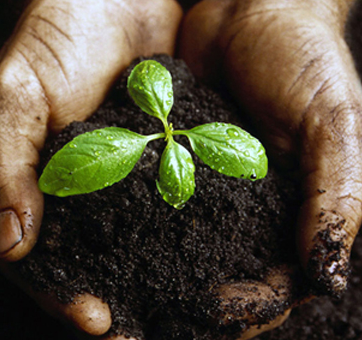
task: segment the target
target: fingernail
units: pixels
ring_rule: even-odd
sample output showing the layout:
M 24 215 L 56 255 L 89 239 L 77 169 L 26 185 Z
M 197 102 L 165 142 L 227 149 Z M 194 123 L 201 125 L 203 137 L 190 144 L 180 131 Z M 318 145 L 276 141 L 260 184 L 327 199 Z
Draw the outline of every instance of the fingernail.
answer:
M 0 213 L 0 254 L 7 252 L 11 249 L 22 240 L 23 235 L 21 225 L 19 220 L 15 212 L 11 210 L 7 210 Z

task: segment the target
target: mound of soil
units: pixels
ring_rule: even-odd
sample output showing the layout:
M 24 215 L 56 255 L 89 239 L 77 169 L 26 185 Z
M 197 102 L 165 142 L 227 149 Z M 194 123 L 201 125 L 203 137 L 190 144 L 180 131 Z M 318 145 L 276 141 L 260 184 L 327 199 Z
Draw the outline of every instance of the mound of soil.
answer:
M 76 293 L 88 292 L 100 297 L 110 305 L 113 319 L 112 331 L 144 339 L 217 339 L 222 332 L 217 326 L 209 327 L 211 316 L 218 312 L 220 302 L 213 289 L 224 283 L 248 279 L 262 280 L 269 269 L 283 263 L 297 262 L 294 250 L 292 228 L 298 206 L 294 186 L 271 169 L 266 179 L 254 182 L 226 177 L 214 171 L 194 157 L 196 188 L 195 194 L 182 210 L 177 210 L 165 203 L 157 191 L 155 181 L 158 177 L 158 169 L 164 141 L 157 141 L 148 145 L 143 156 L 128 177 L 113 186 L 91 194 L 64 198 L 46 196 L 45 212 L 40 238 L 31 255 L 19 264 L 19 270 L 35 289 L 55 294 L 64 302 L 69 302 Z M 182 61 L 175 61 L 169 56 L 156 57 L 172 74 L 175 97 L 175 103 L 169 118 L 176 129 L 188 129 L 201 124 L 217 121 L 240 124 L 236 108 L 225 102 L 216 94 L 197 83 Z M 126 92 L 126 82 L 132 66 L 121 77 L 105 103 L 86 123 L 74 122 L 46 146 L 42 158 L 45 163 L 53 153 L 80 133 L 106 126 L 125 127 L 142 134 L 150 134 L 162 131 L 162 124 L 137 108 Z M 181 138 L 180 142 L 188 146 L 187 140 Z M 164 330 L 165 319 L 168 327 Z

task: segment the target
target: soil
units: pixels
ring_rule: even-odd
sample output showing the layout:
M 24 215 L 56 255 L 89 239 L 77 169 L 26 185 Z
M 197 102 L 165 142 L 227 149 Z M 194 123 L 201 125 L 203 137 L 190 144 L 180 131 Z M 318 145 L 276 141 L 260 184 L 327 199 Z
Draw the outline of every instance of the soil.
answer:
M 149 148 L 129 178 L 101 192 L 69 199 L 47 198 L 47 206 L 42 235 L 35 251 L 25 262 L 31 267 L 22 266 L 22 271 L 39 288 L 51 291 L 55 289 L 60 299 L 68 302 L 74 292 L 89 291 L 102 297 L 111 304 L 114 321 L 112 331 L 124 330 L 139 337 L 177 339 L 210 339 L 210 332 L 220 332 L 216 328 L 206 331 L 205 324 L 209 325 L 208 312 L 218 308 L 217 299 L 209 288 L 217 283 L 244 278 L 262 279 L 268 267 L 287 262 L 295 262 L 292 223 L 296 205 L 294 188 L 271 169 L 266 180 L 253 183 L 227 178 L 211 171 L 201 163 L 197 163 L 197 185 L 195 195 L 188 206 L 180 212 L 168 207 L 160 198 L 153 181 L 157 178 L 157 165 L 160 143 L 155 143 L 153 149 Z M 256 339 L 362 339 L 362 299 L 362 240 L 358 237 L 352 255 L 352 272 L 349 289 L 342 299 L 321 298 L 295 310 L 289 320 L 280 328 Z M 0 278 L 0 331 L 3 339 L 73 339 L 67 330 L 38 311 L 27 298 L 4 280 Z M 198 85 L 189 92 L 184 92 L 196 83 L 180 62 L 174 72 L 176 102 L 170 118 L 179 129 L 210 121 L 235 121 L 235 109 L 221 101 L 219 96 Z M 150 122 L 153 130 L 159 123 L 132 107 L 125 110 L 125 105 L 133 105 L 125 95 L 124 78 L 119 80 L 108 100 L 88 123 L 75 123 L 48 145 L 47 152 L 53 152 L 73 136 L 81 132 L 107 125 L 118 125 L 147 134 Z M 81 264 L 82 272 L 73 272 L 68 261 Z M 159 320 L 164 320 L 169 329 L 157 328 Z M 47 261 L 38 260 L 45 249 L 48 253 Z M 69 242 L 68 232 L 75 234 L 73 242 Z M 68 224 L 59 221 L 72 215 Z M 120 299 L 125 302 L 120 310 L 117 303 Z M 195 121 L 194 113 L 202 113 Z M 74 206 L 75 202 L 81 203 L 81 208 Z M 92 253 L 87 253 L 89 247 L 94 247 Z M 100 271 L 94 276 L 94 267 Z M 97 285 L 101 280 L 105 286 Z M 124 318 L 130 313 L 132 318 Z M 211 217 L 209 223 L 205 216 Z M 186 146 L 185 140 L 180 141 Z
M 164 202 L 155 185 L 164 142 L 158 141 L 148 145 L 142 157 L 128 177 L 110 187 L 91 194 L 62 198 L 47 196 L 41 236 L 31 255 L 18 264 L 20 271 L 35 289 L 53 293 L 64 302 L 69 302 L 76 293 L 88 292 L 100 297 L 110 305 L 113 319 L 112 331 L 134 336 L 138 339 L 215 339 L 225 331 L 208 325 L 212 324 L 211 316 L 218 313 L 220 301 L 214 291 L 220 284 L 247 279 L 262 280 L 270 268 L 286 263 L 297 263 L 293 245 L 294 235 L 292 226 L 298 206 L 296 191 L 291 182 L 281 177 L 271 168 L 266 179 L 254 182 L 227 177 L 213 171 L 194 156 L 196 189 L 195 194 L 182 210 L 175 209 Z M 237 109 L 221 99 L 218 95 L 197 83 L 183 62 L 159 55 L 156 59 L 172 73 L 175 102 L 169 118 L 176 129 L 189 129 L 198 125 L 215 121 L 238 123 Z M 162 123 L 142 112 L 129 97 L 126 90 L 127 78 L 132 66 L 120 77 L 103 106 L 85 123 L 75 121 L 53 140 L 47 141 L 42 158 L 44 163 L 62 146 L 80 133 L 106 126 L 125 127 L 142 134 L 150 134 L 162 131 Z M 180 138 L 180 142 L 188 147 L 188 140 Z M 274 310 L 270 312 L 266 319 L 274 317 Z M 161 327 L 167 322 L 167 330 Z

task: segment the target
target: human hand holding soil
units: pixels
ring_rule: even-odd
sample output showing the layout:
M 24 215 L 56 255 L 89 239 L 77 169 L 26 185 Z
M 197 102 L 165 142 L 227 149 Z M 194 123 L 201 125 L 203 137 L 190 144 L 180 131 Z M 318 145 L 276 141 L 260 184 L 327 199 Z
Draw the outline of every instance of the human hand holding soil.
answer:
M 214 81 L 223 79 L 235 97 L 250 113 L 250 119 L 258 131 L 272 158 L 285 169 L 296 172 L 302 183 L 303 203 L 299 216 L 297 241 L 302 264 L 319 293 L 338 295 L 346 288 L 350 251 L 361 222 L 361 176 L 362 172 L 361 151 L 361 85 L 350 52 L 344 39 L 345 25 L 353 1 L 326 0 L 322 1 L 231 1 L 203 1 L 190 11 L 184 24 L 181 45 L 181 55 L 197 76 Z
M 295 2 L 292 8 L 285 8 L 284 2 L 258 1 L 246 1 L 239 5 L 233 1 L 203 1 L 190 15 L 185 27 L 190 50 L 183 48 L 183 53 L 190 65 L 213 68 L 225 59 L 223 71 L 238 99 L 253 112 L 255 121 L 269 128 L 261 131 L 279 160 L 294 159 L 301 153 L 302 176 L 306 177 L 304 213 L 300 215 L 302 261 L 307 267 L 312 248 L 324 272 L 312 271 L 317 280 L 331 270 L 331 284 L 325 281 L 327 289 L 338 292 L 345 285 L 345 274 L 338 272 L 345 263 L 328 263 L 339 257 L 315 246 L 314 236 L 326 226 L 325 220 L 331 215 L 340 218 L 327 227 L 349 226 L 344 242 L 347 256 L 359 223 L 358 200 L 360 169 L 358 163 L 359 148 L 357 141 L 360 121 L 357 115 L 359 82 L 342 35 L 348 3 L 332 1 L 307 7 L 305 2 Z M 108 1 L 96 2 L 70 1 L 54 5 L 54 1 L 35 1 L 24 15 L 17 32 L 3 55 L 1 67 L 2 105 L 5 114 L 1 116 L 0 134 L 5 137 L 0 142 L 2 147 L 0 182 L 3 189 L 0 197 L 3 236 L 3 257 L 8 260 L 16 260 L 27 253 L 35 241 L 41 218 L 42 198 L 37 188 L 35 169 L 38 151 L 43 145 L 48 125 L 51 131 L 58 131 L 71 120 L 86 118 L 102 100 L 113 79 L 137 55 L 159 52 L 172 52 L 174 39 L 181 14 L 176 4 L 170 1 L 153 2 L 149 12 L 145 11 L 146 1 L 142 1 L 142 11 L 137 11 L 138 2 L 131 6 L 123 1 Z M 89 327 L 83 322 L 89 315 L 86 307 L 84 320 L 80 311 L 72 308 L 68 318 L 90 333 L 101 334 L 108 326 L 97 328 L 99 324 L 107 325 L 107 308 L 102 322 L 91 323 Z M 274 300 L 271 282 L 266 285 L 260 284 L 266 300 Z M 220 291 L 226 295 L 248 291 L 245 287 L 228 287 Z M 5 225 L 18 225 L 17 216 L 21 220 L 22 231 L 12 232 Z M 276 326 L 287 316 L 287 312 L 262 330 Z M 85 307 L 99 300 L 85 296 Z M 243 338 L 249 338 L 259 331 L 254 329 L 244 334 Z M 206 76 L 209 70 L 199 69 L 199 75 Z M 59 313 L 65 316 L 67 307 L 60 307 Z M 147 26 L 140 31 L 137 26 L 140 21 Z M 190 42 L 190 34 L 193 39 L 200 39 L 197 44 Z M 280 281 L 285 283 L 286 278 L 280 274 Z M 246 18 L 238 21 L 239 14 Z M 349 208 L 357 211 L 350 215 Z M 319 238 L 319 244 L 324 245 L 323 239 Z M 333 232 L 331 236 L 337 238 L 338 234 Z M 49 310 L 56 309 L 52 303 Z M 147 12 L 147 19 L 141 16 Z
M 1 258 L 6 261 L 16 261 L 28 253 L 36 241 L 41 222 L 43 207 L 43 198 L 37 186 L 36 168 L 40 151 L 48 133 L 57 132 L 72 120 L 84 120 L 98 107 L 115 78 L 136 56 L 157 53 L 173 53 L 175 37 L 181 16 L 181 10 L 175 1 L 123 1 L 119 0 L 89 1 L 80 0 L 74 1 L 34 0 L 29 6 L 21 18 L 14 34 L 3 51 L 0 66 L 1 107 L 0 124 L 0 213 L 0 250 Z M 51 312 L 68 320 L 84 331 L 97 335 L 107 331 L 111 323 L 108 307 L 90 295 L 79 297 L 80 303 L 76 306 L 61 306 L 49 301 L 48 297 L 36 295 L 38 302 Z

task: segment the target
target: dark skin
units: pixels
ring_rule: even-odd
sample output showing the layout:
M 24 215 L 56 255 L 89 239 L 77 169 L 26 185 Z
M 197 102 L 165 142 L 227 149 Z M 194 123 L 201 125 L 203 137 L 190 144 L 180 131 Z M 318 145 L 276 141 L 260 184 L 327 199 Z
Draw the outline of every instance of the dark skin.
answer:
M 362 89 L 351 55 L 343 38 L 347 15 L 354 1 L 344 0 L 295 0 L 291 1 L 253 0 L 203 0 L 187 14 L 182 26 L 179 51 L 196 75 L 212 82 L 222 77 L 237 101 L 246 108 L 272 158 L 289 171 L 294 171 L 301 181 L 304 199 L 297 224 L 300 260 L 310 278 L 318 283 L 321 291 L 337 294 L 345 289 L 347 278 L 345 274 L 351 248 L 361 222 L 362 179 L 361 140 L 362 129 L 361 108 Z M 112 82 L 134 57 L 158 52 L 173 53 L 183 12 L 173 0 L 143 1 L 104 0 L 91 2 L 82 0 L 70 1 L 38 0 L 33 2 L 24 14 L 10 43 L 2 55 L 0 67 L 0 151 L 0 252 L 4 262 L 18 260 L 27 254 L 35 243 L 41 223 L 43 200 L 37 186 L 36 170 L 38 155 L 48 133 L 58 131 L 71 121 L 87 118 L 101 102 Z M 106 334 L 111 322 L 108 306 L 90 295 L 80 296 L 82 308 L 60 305 L 36 294 L 36 299 L 50 312 L 71 322 L 80 330 L 93 335 Z M 252 283 L 260 288 L 261 297 L 245 293 L 250 282 L 220 288 L 219 293 L 225 297 L 242 296 L 260 305 L 275 298 L 273 287 L 280 290 L 279 299 L 287 298 L 290 288 L 286 269 L 273 270 L 266 282 Z M 239 339 L 248 339 L 283 322 L 289 313 L 289 309 L 267 325 L 257 328 L 258 318 L 250 313 L 245 317 L 251 326 Z M 332 240 L 342 245 L 338 251 L 323 251 L 325 246 L 319 231 L 328 231 Z M 318 268 L 310 265 L 316 258 L 323 264 Z

